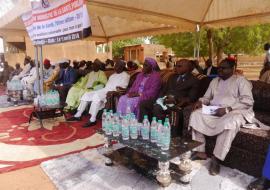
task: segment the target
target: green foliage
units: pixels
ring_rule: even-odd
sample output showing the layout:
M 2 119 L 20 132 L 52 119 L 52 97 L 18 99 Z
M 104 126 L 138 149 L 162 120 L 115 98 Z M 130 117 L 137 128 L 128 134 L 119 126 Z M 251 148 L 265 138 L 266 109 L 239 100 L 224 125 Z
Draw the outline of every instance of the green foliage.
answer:
M 213 39 L 214 51 L 220 50 L 226 54 L 233 53 L 242 53 L 252 55 L 257 55 L 263 53 L 263 46 L 265 43 L 270 41 L 270 24 L 265 24 L 263 25 L 258 25 L 243 27 L 228 28 L 216 29 L 213 30 Z M 193 56 L 193 52 L 196 34 L 194 33 L 188 32 L 186 33 L 181 33 L 165 35 L 156 36 L 151 39 L 152 43 L 157 43 L 165 45 L 167 47 L 171 47 L 177 56 L 184 57 L 189 57 Z M 202 29 L 200 33 L 201 37 L 200 44 L 200 56 L 208 56 L 208 44 L 206 32 L 207 29 Z
M 113 57 L 119 57 L 123 55 L 124 53 L 124 47 L 126 46 L 140 44 L 144 43 L 144 42 L 143 38 L 133 38 L 135 39 L 131 39 L 123 40 L 113 41 L 112 46 L 112 51 Z
M 195 33 L 189 32 L 185 32 L 187 33 L 182 33 L 163 35 L 157 36 L 152 38 L 151 41 L 152 43 L 161 44 L 165 46 L 167 48 L 171 47 L 177 56 L 182 57 L 189 57 L 193 56 L 194 52 L 194 47 L 195 37 L 196 39 Z M 201 35 L 201 41 L 200 54 L 203 55 L 207 54 L 207 47 L 206 38 L 202 37 L 206 35 L 206 32 L 202 30 Z

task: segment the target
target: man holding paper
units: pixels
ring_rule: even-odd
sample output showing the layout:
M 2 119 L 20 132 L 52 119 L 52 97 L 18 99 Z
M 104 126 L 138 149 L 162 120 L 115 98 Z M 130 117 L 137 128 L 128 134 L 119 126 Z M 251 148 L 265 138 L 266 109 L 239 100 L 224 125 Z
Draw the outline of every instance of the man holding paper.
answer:
M 212 80 L 206 93 L 194 106 L 194 110 L 197 109 L 191 115 L 189 125 L 192 129 L 192 139 L 204 143 L 204 144 L 197 149 L 197 156 L 206 158 L 205 149 L 205 136 L 217 136 L 215 148 L 213 154 L 212 160 L 210 165 L 209 172 L 212 175 L 217 175 L 220 170 L 219 160 L 223 161 L 230 149 L 232 142 L 240 128 L 244 124 L 248 121 L 253 112 L 252 108 L 254 102 L 252 94 L 252 84 L 242 76 L 234 75 L 235 60 L 223 59 L 218 68 L 218 77 Z M 204 105 L 202 110 L 202 105 Z

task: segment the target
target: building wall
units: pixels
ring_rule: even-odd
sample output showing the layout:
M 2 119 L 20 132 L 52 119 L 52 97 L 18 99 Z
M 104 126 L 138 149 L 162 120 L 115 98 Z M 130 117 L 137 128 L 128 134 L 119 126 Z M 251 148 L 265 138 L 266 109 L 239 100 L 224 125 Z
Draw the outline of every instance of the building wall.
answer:
M 56 61 L 65 58 L 72 60 L 92 60 L 92 61 L 97 58 L 103 61 L 107 59 L 112 59 L 112 43 L 109 43 L 110 51 L 107 53 L 97 53 L 96 49 L 96 45 L 94 41 L 78 40 L 79 41 L 66 42 L 66 43 L 51 45 L 43 46 L 43 58 L 47 58 L 53 61 Z M 34 47 L 31 42 L 29 38 L 27 38 L 26 41 L 26 54 L 32 57 L 34 57 Z
M 43 47 L 43 58 L 47 58 L 51 60 L 52 62 L 55 61 L 65 58 L 72 60 L 90 60 L 92 61 L 97 58 L 101 60 L 101 61 L 105 61 L 107 58 L 112 59 L 112 44 L 111 42 L 108 44 L 111 50 L 107 53 L 97 53 L 96 47 L 96 43 L 94 41 L 78 40 L 79 41 L 75 41 L 59 44 L 44 46 Z M 7 61 L 8 61 L 10 65 L 14 66 L 17 62 L 22 64 L 24 60 L 25 54 L 33 58 L 34 60 L 34 47 L 32 44 L 31 40 L 27 37 L 25 38 L 26 48 L 26 52 L 24 53 L 5 53 L 5 57 Z

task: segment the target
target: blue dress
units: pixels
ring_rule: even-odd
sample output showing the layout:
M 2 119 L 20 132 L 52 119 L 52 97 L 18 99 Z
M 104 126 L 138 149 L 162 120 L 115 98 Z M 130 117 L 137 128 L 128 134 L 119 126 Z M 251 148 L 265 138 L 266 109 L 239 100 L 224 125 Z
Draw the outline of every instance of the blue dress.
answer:
M 268 178 L 266 179 L 270 180 L 270 145 L 268 151 L 268 152 L 265 163 L 263 170 L 263 177 Z

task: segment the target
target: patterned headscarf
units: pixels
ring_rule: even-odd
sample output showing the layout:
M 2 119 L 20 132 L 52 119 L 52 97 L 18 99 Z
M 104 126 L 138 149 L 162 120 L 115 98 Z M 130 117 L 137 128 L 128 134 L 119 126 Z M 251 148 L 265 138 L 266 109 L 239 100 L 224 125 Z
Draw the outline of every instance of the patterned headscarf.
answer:
M 153 70 L 157 70 L 159 67 L 156 60 L 152 58 L 148 57 L 145 58 L 145 62 L 146 62 L 151 65 Z

